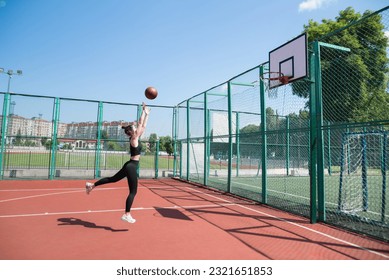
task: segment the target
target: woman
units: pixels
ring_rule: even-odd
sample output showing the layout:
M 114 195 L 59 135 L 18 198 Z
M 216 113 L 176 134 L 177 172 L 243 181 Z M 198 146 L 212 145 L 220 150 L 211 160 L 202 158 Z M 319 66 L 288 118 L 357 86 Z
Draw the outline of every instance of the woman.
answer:
M 136 220 L 131 216 L 130 212 L 137 190 L 138 185 L 137 172 L 142 147 L 139 139 L 145 131 L 147 123 L 150 110 L 143 102 L 142 104 L 143 110 L 140 118 L 138 122 L 134 122 L 127 126 L 123 128 L 125 133 L 129 136 L 130 144 L 130 152 L 131 156 L 130 160 L 125 163 L 121 169 L 114 176 L 110 177 L 103 178 L 94 183 L 86 182 L 86 193 L 88 194 L 96 187 L 104 184 L 117 182 L 125 177 L 127 177 L 128 184 L 129 188 L 129 194 L 126 200 L 125 208 L 125 212 L 121 219 L 124 221 L 131 223 L 135 223 Z

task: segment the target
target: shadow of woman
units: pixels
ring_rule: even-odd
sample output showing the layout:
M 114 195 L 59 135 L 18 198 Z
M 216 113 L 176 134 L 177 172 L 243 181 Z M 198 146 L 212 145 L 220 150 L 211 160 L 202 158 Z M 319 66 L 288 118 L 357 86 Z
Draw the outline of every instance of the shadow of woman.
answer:
M 56 220 L 61 223 L 58 224 L 58 226 L 70 225 L 83 226 L 89 228 L 101 229 L 108 230 L 114 232 L 119 232 L 128 231 L 128 229 L 114 229 L 110 227 L 106 226 L 99 226 L 94 223 L 75 218 L 69 217 L 71 218 L 60 218 Z

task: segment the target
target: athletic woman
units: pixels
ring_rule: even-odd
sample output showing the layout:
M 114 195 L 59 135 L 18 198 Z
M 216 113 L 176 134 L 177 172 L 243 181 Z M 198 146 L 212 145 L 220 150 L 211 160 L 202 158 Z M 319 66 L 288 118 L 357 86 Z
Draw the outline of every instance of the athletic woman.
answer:
M 128 184 L 129 188 L 129 194 L 126 200 L 125 208 L 125 212 L 121 218 L 124 221 L 131 223 L 135 223 L 136 220 L 132 217 L 130 213 L 133 202 L 135 197 L 137 193 L 138 181 L 137 174 L 137 170 L 139 163 L 141 151 L 142 147 L 139 139 L 145 131 L 147 123 L 150 110 L 143 102 L 142 104 L 143 110 L 140 118 L 138 122 L 132 122 L 129 126 L 123 127 L 125 134 L 129 136 L 130 144 L 130 160 L 126 162 L 123 166 L 114 176 L 110 177 L 103 178 L 94 183 L 86 182 L 86 193 L 88 194 L 96 187 L 104 184 L 117 182 L 125 177 L 127 177 Z

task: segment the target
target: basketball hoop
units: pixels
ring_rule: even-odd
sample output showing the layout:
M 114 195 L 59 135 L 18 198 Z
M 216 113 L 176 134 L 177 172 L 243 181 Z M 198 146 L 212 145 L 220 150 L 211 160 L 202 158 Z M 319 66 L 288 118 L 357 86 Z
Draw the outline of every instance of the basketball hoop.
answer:
M 279 86 L 288 84 L 289 82 L 289 77 L 280 72 L 265 72 L 264 74 L 260 76 L 260 78 L 263 82 L 265 86 L 265 91 L 269 92 L 268 93 L 268 97 L 272 99 L 274 99 L 278 97 L 278 90 Z

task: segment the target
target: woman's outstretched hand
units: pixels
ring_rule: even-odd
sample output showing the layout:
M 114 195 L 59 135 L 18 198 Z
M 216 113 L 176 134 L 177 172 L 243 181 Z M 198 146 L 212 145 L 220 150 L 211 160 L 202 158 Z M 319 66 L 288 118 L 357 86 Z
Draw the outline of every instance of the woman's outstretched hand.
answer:
M 151 109 L 149 107 L 148 108 L 144 102 L 142 103 L 143 109 L 143 111 L 148 115 L 150 113 Z

